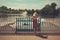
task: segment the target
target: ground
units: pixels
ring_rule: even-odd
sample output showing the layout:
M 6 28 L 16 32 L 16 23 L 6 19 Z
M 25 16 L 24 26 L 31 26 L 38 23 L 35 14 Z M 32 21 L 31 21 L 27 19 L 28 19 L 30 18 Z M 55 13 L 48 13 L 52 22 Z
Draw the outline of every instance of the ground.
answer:
M 60 40 L 60 36 L 56 35 L 49 35 L 47 39 L 42 38 L 38 36 L 32 35 L 0 35 L 0 40 Z

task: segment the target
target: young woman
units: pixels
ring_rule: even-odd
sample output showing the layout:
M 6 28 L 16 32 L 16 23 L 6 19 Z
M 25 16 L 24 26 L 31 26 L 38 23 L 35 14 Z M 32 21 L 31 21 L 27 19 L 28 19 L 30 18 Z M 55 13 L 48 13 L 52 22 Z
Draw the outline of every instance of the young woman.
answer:
M 36 34 L 36 30 L 38 26 L 37 20 L 38 16 L 39 15 L 35 12 L 33 15 L 33 26 L 34 34 Z

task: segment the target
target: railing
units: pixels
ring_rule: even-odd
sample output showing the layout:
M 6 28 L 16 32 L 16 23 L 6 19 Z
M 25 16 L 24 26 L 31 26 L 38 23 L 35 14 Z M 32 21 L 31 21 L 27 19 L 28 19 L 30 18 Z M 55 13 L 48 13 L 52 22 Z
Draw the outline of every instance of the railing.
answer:
M 27 32 L 33 31 L 33 22 L 32 18 L 16 18 L 16 31 L 20 31 L 18 32 L 22 31 Z M 37 31 L 39 31 L 41 22 L 41 19 L 37 19 L 39 20 L 37 21 L 39 25 L 39 28 L 37 28 Z
M 2 24 L 3 26 L 0 25 L 0 33 L 10 33 L 11 32 L 12 33 L 14 31 L 14 34 L 16 32 L 17 33 L 17 32 L 33 32 L 33 21 L 32 18 L 28 17 L 27 18 L 16 18 L 15 20 L 17 21 L 15 23 L 8 23 L 8 21 L 5 23 L 4 24 L 6 24 L 6 25 L 3 25 L 3 23 Z M 57 19 L 55 18 L 53 19 L 53 18 L 46 18 L 46 19 L 43 18 L 44 19 L 44 21 L 42 21 L 42 18 L 38 18 L 38 24 L 39 24 L 39 27 L 37 28 L 37 32 L 40 32 L 40 33 L 51 33 L 51 34 L 54 33 L 55 34 L 55 33 L 60 33 L 60 24 L 59 23 L 60 23 L 60 18 L 58 18 Z M 13 25 L 13 24 L 16 25 L 16 27 L 14 26 L 14 27 L 11 27 L 10 25 Z M 17 23 L 15 24 L 15 23 Z M 15 27 L 15 28 L 14 27 Z
M 50 22 L 49 20 L 47 21 L 46 19 L 45 21 L 41 21 L 41 18 L 38 19 L 38 24 L 39 24 L 39 27 L 37 28 L 37 31 L 39 31 L 40 33 L 60 33 L 60 26 L 59 25 L 55 25 L 53 22 Z M 21 32 L 23 31 L 23 32 L 32 32 L 33 31 L 33 21 L 32 18 L 16 18 L 16 31 Z M 48 21 L 49 21 L 49 22 Z
M 41 26 L 41 33 L 60 33 L 60 26 L 53 24 L 55 23 L 47 22 L 43 22 Z

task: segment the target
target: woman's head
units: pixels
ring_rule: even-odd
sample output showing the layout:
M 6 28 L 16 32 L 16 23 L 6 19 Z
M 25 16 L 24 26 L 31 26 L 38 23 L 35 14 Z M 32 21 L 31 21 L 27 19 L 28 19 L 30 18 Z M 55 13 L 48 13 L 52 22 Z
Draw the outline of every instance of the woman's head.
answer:
M 34 11 L 33 16 L 38 16 L 38 14 L 39 13 L 35 12 Z

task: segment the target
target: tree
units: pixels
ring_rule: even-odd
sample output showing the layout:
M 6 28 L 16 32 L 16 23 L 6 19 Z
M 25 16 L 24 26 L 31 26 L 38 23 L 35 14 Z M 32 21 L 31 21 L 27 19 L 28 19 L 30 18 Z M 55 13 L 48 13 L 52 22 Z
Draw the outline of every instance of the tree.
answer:
M 51 3 L 51 7 L 55 8 L 57 5 L 56 3 Z
M 60 14 L 60 8 L 58 8 L 57 11 L 58 14 Z
M 1 17 L 7 17 L 6 12 L 7 14 L 7 9 L 9 9 L 5 6 L 1 6 L 0 9 L 1 10 L 0 12 L 1 14 L 2 12 Z
M 40 12 L 41 14 L 40 15 L 45 17 L 49 15 L 51 10 L 50 5 L 48 3 L 43 9 L 42 8 Z
M 6 10 L 8 8 L 5 6 L 0 7 L 4 10 Z
M 56 8 L 57 4 L 55 3 L 50 4 L 52 5 L 47 4 L 42 10 L 41 8 L 40 14 L 41 12 L 41 16 L 48 17 L 55 17 L 57 15 L 57 11 Z
M 32 16 L 35 11 L 33 8 L 31 11 Z
M 27 11 L 28 14 L 27 15 L 31 16 L 32 14 L 30 9 L 28 10 Z
M 58 15 L 56 8 L 57 4 L 56 3 L 52 3 L 51 6 L 52 10 L 53 10 L 52 14 L 55 18 L 56 15 Z

